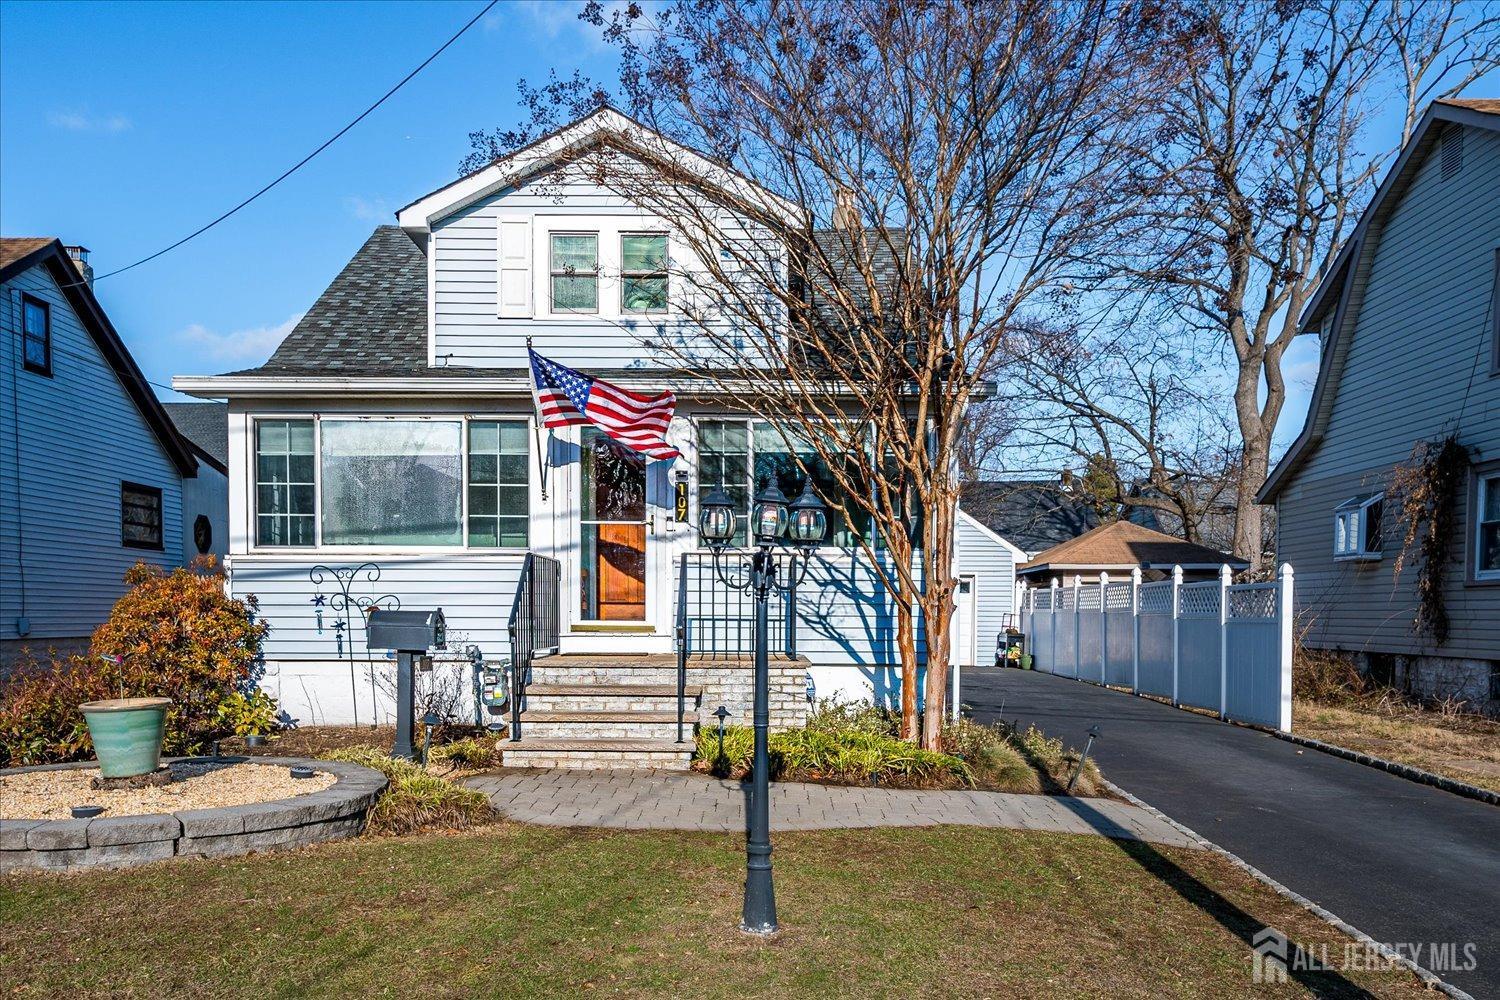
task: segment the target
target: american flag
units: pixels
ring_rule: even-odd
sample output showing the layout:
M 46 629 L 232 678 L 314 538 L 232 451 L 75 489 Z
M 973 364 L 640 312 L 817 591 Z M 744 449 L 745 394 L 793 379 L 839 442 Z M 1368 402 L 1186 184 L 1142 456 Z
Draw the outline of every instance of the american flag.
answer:
M 551 428 L 585 424 L 592 424 L 626 447 L 654 459 L 673 459 L 680 453 L 665 442 L 665 434 L 675 409 L 675 396 L 670 390 L 649 396 L 633 392 L 589 376 L 545 358 L 528 347 L 534 397 L 543 426 Z

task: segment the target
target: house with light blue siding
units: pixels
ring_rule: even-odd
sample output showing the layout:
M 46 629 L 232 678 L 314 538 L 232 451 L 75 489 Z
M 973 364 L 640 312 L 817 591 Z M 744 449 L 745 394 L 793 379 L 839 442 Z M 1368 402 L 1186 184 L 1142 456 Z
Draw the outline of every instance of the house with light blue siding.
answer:
M 413 203 L 371 234 L 265 365 L 247 371 L 175 378 L 174 387 L 191 395 L 228 400 L 229 584 L 235 594 L 255 595 L 270 626 L 264 683 L 292 716 L 309 722 L 365 722 L 388 717 L 390 659 L 363 640 L 365 607 L 443 608 L 449 634 L 447 653 L 424 684 L 453 686 L 480 723 L 512 727 L 511 759 L 554 764 L 573 751 L 596 763 L 677 764 L 686 760 L 677 734 L 677 682 L 687 677 L 687 729 L 722 705 L 748 720 L 750 603 L 720 583 L 695 527 L 700 495 L 723 488 L 739 503 L 772 481 L 795 497 L 815 456 L 683 369 L 660 345 L 691 343 L 702 316 L 664 265 L 692 266 L 680 219 L 656 217 L 623 200 L 578 165 L 595 146 L 636 138 L 642 126 L 605 108 Z M 835 519 L 796 593 L 774 609 L 773 721 L 786 726 L 803 717 L 810 697 L 889 697 L 900 688 L 890 574 L 855 543 L 864 526 Z M 681 456 L 650 462 L 588 426 L 539 428 L 528 370 L 528 343 L 550 360 L 638 393 L 676 392 L 676 410 L 665 437 Z M 1005 543 L 965 520 L 958 570 L 973 586 L 968 656 L 997 628 L 997 609 L 1011 610 L 1015 555 Z M 685 151 L 681 156 L 705 185 L 755 185 Z M 537 620 L 549 639 L 533 662 L 511 625 Z
M 1297 566 L 1296 604 L 1305 645 L 1353 653 L 1372 674 L 1427 697 L 1464 702 L 1472 708 L 1500 709 L 1500 100 L 1445 100 L 1429 107 L 1301 319 L 1301 330 L 1321 341 L 1321 366 L 1304 429 L 1263 487 L 1259 500 L 1275 504 L 1278 516 L 1278 560 Z M 1445 505 L 1452 527 L 1445 532 L 1440 594 L 1450 625 L 1446 639 L 1416 628 L 1419 552 L 1404 551 L 1407 528 L 1391 480 L 1397 467 L 1411 462 L 1415 448 L 1452 437 L 1463 451 L 1464 467 L 1457 493 Z
M 124 590 L 123 574 L 139 560 L 170 568 L 181 563 L 185 516 L 190 525 L 194 511 L 183 509 L 183 483 L 193 481 L 199 467 L 92 292 L 85 250 L 45 238 L 0 238 L 0 320 L 6 373 L 0 379 L 0 665 L 28 647 L 36 654 L 81 649 Z

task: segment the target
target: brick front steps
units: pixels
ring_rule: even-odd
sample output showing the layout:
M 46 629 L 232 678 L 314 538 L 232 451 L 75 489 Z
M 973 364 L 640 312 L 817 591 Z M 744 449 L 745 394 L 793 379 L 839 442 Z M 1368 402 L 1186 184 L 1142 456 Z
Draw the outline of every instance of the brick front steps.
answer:
M 618 769 L 688 769 L 696 727 L 718 724 L 712 713 L 722 704 L 731 711 L 729 722 L 750 723 L 753 670 L 750 660 L 688 660 L 684 744 L 677 743 L 677 669 L 674 655 L 562 655 L 535 660 L 521 717 L 522 739 L 500 743 L 506 766 Z M 801 723 L 806 711 L 806 661 L 778 658 L 771 662 L 773 728 L 788 728 Z

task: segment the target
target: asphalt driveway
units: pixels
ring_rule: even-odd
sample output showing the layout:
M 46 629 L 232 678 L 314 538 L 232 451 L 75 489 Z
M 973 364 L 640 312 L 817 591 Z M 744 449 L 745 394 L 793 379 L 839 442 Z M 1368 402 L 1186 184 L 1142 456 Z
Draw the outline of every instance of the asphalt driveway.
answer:
M 1094 751 L 1103 773 L 1118 785 L 1338 915 L 1376 939 L 1406 949 L 1421 945 L 1418 963 L 1430 968 L 1433 943 L 1451 943 L 1476 945 L 1477 969 L 1436 970 L 1444 979 L 1478 997 L 1500 997 L 1500 808 L 1416 783 L 1249 729 L 1094 685 L 1035 672 L 987 667 L 963 670 L 962 698 L 981 722 L 1003 718 L 1035 726 L 1080 748 L 1096 723 L 1102 732 Z

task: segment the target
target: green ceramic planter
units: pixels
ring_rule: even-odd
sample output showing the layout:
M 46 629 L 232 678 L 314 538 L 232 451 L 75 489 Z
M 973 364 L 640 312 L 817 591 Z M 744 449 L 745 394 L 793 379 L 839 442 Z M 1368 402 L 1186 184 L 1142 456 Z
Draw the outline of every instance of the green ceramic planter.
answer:
M 85 703 L 79 706 L 85 717 L 100 765 L 101 777 L 120 778 L 152 773 L 160 766 L 166 712 L 173 702 L 167 698 L 125 698 Z

